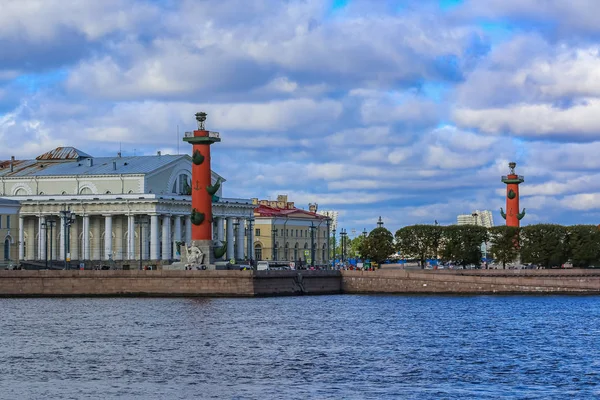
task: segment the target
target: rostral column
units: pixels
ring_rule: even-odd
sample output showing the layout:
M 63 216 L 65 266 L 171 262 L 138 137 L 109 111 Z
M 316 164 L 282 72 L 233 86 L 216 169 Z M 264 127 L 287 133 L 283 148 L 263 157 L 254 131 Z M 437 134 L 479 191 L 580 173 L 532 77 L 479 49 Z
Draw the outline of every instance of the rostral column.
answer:
M 502 176 L 502 182 L 506 184 L 506 214 L 502 208 L 500 210 L 502 216 L 506 221 L 506 226 L 519 227 L 520 225 L 520 221 L 525 215 L 525 209 L 521 212 L 519 212 L 519 184 L 524 183 L 524 176 L 518 175 L 515 173 L 516 162 L 509 162 L 510 173 L 506 176 Z
M 198 130 L 186 134 L 183 140 L 188 143 L 192 144 L 192 180 L 191 184 L 192 208 L 191 212 L 192 232 L 192 241 L 191 245 L 198 247 L 204 255 L 203 264 L 212 264 L 214 259 L 212 233 L 212 204 L 213 198 L 221 185 L 219 180 L 213 186 L 211 180 L 211 144 L 222 141 L 218 132 L 210 132 L 204 128 L 207 114 L 203 112 L 199 112 L 195 114 L 198 125 Z

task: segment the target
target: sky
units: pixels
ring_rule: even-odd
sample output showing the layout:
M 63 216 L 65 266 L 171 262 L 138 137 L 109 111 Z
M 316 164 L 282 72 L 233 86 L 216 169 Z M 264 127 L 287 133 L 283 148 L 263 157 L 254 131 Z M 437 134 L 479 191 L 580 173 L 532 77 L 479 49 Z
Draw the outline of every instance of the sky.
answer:
M 212 147 L 212 168 L 227 179 L 225 197 L 273 199 L 284 193 L 301 208 L 317 202 L 320 210 L 338 210 L 340 227 L 358 232 L 374 228 L 379 215 L 390 230 L 417 223 L 455 224 L 457 215 L 484 209 L 493 210 L 495 224 L 503 224 L 499 209 L 505 205 L 505 187 L 500 178 L 508 173 L 508 162 L 517 161 L 517 172 L 526 178 L 521 187 L 521 205 L 528 211 L 522 225 L 541 223 L 575 224 L 600 222 L 600 23 L 600 1 L 591 0 L 102 0 L 0 0 L 0 159 L 30 159 L 59 146 L 73 146 L 94 156 L 131 155 L 192 152 L 181 136 L 196 127 L 194 112 L 208 112 L 207 129 L 221 132 L 222 142 Z

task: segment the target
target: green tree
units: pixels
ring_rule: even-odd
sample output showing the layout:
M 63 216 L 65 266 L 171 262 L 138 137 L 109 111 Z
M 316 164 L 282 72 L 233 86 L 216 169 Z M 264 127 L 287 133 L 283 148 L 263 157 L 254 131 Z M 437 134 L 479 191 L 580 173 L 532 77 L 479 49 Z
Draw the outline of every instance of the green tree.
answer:
M 433 225 L 413 225 L 401 228 L 396 232 L 395 237 L 398 250 L 403 258 L 414 259 L 419 260 L 421 268 L 424 268 L 426 259 L 429 258 L 437 258 L 442 235 L 442 227 Z
M 568 252 L 569 257 L 574 267 L 585 268 L 596 263 L 600 258 L 600 232 L 597 226 L 593 225 L 574 225 L 566 228 L 567 232 Z
M 442 256 L 444 260 L 452 261 L 461 265 L 465 266 L 469 264 L 474 264 L 479 265 L 482 257 L 481 248 L 482 243 L 487 240 L 488 234 L 486 227 L 474 225 L 452 225 L 443 228 L 443 244 Z
M 496 260 L 502 263 L 503 269 L 505 269 L 506 264 L 515 261 L 519 254 L 519 246 L 518 242 L 519 228 L 507 226 L 496 226 L 489 229 L 489 236 L 492 247 L 491 248 L 491 252 L 495 260 Z
M 521 260 L 526 263 L 532 263 L 547 268 L 554 266 L 560 266 L 568 260 L 569 251 L 567 239 L 567 230 L 564 226 L 553 224 L 539 224 L 522 227 L 520 233 Z
M 360 250 L 365 258 L 369 259 L 378 263 L 382 263 L 386 260 L 393 254 L 395 249 L 393 236 L 391 232 L 385 228 L 381 227 L 373 229 L 363 241 Z
M 365 238 L 361 235 L 360 235 L 349 241 L 348 249 L 349 255 L 350 253 L 353 258 L 363 257 L 362 253 L 362 249 L 363 243 Z

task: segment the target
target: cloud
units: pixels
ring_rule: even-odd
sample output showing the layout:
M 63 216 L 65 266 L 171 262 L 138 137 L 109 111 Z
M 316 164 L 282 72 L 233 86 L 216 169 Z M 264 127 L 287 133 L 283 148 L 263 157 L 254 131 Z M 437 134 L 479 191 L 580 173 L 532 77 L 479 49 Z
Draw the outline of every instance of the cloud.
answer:
M 572 0 L 568 1 L 556 0 L 490 0 L 483 2 L 476 0 L 466 0 L 455 12 L 460 15 L 467 18 L 486 18 L 492 20 L 506 20 L 518 22 L 524 27 L 532 30 L 549 31 L 564 37 L 598 35 L 600 31 L 595 17 L 600 11 L 600 4 L 594 0 Z
M 0 158 L 32 158 L 59 145 L 72 145 L 97 156 L 123 154 L 190 151 L 180 136 L 195 127 L 194 112 L 207 111 L 209 129 L 219 131 L 224 141 L 214 148 L 213 168 L 227 178 L 226 196 L 263 198 L 286 192 L 297 205 L 306 207 L 309 202 L 340 211 L 340 228 L 374 227 L 380 214 L 391 230 L 410 223 L 455 222 L 456 215 L 478 209 L 492 209 L 497 223 L 503 223 L 497 211 L 505 203 L 505 188 L 500 180 L 510 160 L 518 162 L 518 172 L 527 178 L 521 188 L 522 206 L 531 209 L 522 223 L 549 221 L 563 223 L 586 222 L 597 212 L 596 195 L 600 167 L 597 117 L 600 98 L 600 55 L 592 3 L 548 1 L 541 10 L 535 0 L 475 2 L 470 0 L 446 9 L 433 2 L 405 1 L 399 13 L 396 1 L 351 0 L 334 9 L 330 0 L 278 1 L 274 0 L 180 1 L 107 0 L 103 2 L 46 0 L 4 1 L 0 25 Z M 495 33 L 493 26 L 501 24 L 504 29 Z

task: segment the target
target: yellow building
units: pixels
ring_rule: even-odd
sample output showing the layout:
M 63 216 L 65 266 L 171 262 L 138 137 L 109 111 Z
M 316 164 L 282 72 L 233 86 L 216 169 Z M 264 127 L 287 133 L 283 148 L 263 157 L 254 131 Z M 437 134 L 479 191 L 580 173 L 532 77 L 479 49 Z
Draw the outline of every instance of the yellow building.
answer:
M 279 195 L 276 201 L 252 199 L 253 204 L 257 206 L 254 211 L 254 259 L 285 263 L 295 262 L 297 266 L 310 265 L 321 266 L 328 265 L 329 257 L 329 244 L 330 218 L 316 213 L 317 209 L 317 204 L 310 204 L 308 211 L 296 208 L 293 202 L 287 202 L 287 195 Z
M 21 236 L 19 215 L 20 205 L 19 201 L 0 198 L 0 237 L 1 241 L 0 245 L 2 249 L 0 261 L 0 267 L 5 268 L 11 265 L 17 265 L 20 258 L 18 243 L 24 239 Z

